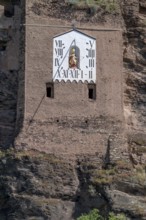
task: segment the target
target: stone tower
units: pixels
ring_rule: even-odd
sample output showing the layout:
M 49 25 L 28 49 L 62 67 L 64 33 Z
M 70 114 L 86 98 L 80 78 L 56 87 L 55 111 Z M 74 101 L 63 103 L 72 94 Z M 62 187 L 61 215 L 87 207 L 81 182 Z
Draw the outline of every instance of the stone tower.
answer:
M 18 9 L 26 15 L 21 17 L 18 12 L 19 22 L 17 23 L 18 37 L 19 41 L 14 45 L 18 45 L 18 52 L 14 48 L 15 56 L 11 52 L 10 60 L 13 66 L 18 68 L 9 67 L 10 71 L 17 70 L 17 77 L 18 83 L 15 121 L 15 141 L 14 146 L 29 149 L 35 149 L 52 153 L 67 154 L 73 155 L 82 153 L 105 153 L 109 136 L 120 133 L 123 126 L 123 101 L 122 96 L 123 92 L 122 67 L 122 33 L 120 29 L 107 26 L 102 27 L 94 24 L 91 20 L 87 23 L 83 22 L 77 22 L 76 26 L 72 26 L 72 21 L 67 19 L 60 19 L 54 16 L 38 15 L 34 12 L 36 9 L 36 1 L 26 1 L 21 10 L 19 5 Z
M 97 26 L 91 22 L 87 24 L 81 22 L 76 24 L 76 27 L 72 28 L 71 21 L 63 20 L 56 18 L 44 16 L 35 16 L 32 9 L 33 5 L 33 0 L 31 3 L 26 2 L 25 43 L 25 67 L 24 76 L 25 82 L 24 97 L 19 96 L 18 107 L 18 112 L 24 104 L 23 122 L 20 126 L 19 122 L 20 118 L 16 119 L 19 126 L 18 136 L 15 142 L 16 146 L 20 146 L 28 148 L 33 148 L 49 152 L 63 154 L 95 153 L 96 152 L 101 153 L 106 150 L 109 135 L 114 134 L 122 128 L 123 114 L 122 85 L 122 55 L 121 51 L 122 43 L 122 33 L 119 29 Z M 78 66 L 71 66 L 69 58 L 76 57 L 76 62 Z M 24 89 L 19 85 L 20 93 L 23 96 L 21 92 Z

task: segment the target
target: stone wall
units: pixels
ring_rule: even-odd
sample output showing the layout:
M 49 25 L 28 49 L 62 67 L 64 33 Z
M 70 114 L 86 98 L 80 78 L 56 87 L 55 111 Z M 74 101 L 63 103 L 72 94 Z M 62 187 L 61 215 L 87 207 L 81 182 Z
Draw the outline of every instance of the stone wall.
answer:
M 37 15 L 34 12 L 34 7 L 37 3 L 37 1 L 26 2 L 26 18 L 25 29 L 26 33 L 25 46 L 25 70 L 19 74 L 20 79 L 25 79 L 25 86 L 23 80 L 19 80 L 19 86 L 17 112 L 17 130 L 18 136 L 15 141 L 15 146 L 25 148 L 34 148 L 42 151 L 74 155 L 88 153 L 93 153 L 97 152 L 102 155 L 106 153 L 109 135 L 123 131 L 123 89 L 122 66 L 122 31 L 115 27 L 106 26 L 102 29 L 97 23 L 97 27 L 90 20 L 87 25 L 83 22 L 77 22 L 76 26 L 84 33 L 96 38 L 97 50 L 96 76 L 97 80 L 96 85 L 96 100 L 90 100 L 88 97 L 88 85 L 85 83 L 68 82 L 54 83 L 54 98 L 50 98 L 46 97 L 46 83 L 52 82 L 53 44 L 53 37 L 64 32 L 68 31 L 72 28 L 71 23 L 67 18 L 61 20 L 53 16 L 48 18 L 47 14 Z M 24 114 L 19 114 L 19 109 L 24 109 Z M 21 92 L 23 91 L 25 95 Z
M 52 80 L 52 63 L 53 37 L 58 34 L 68 31 L 71 27 L 71 20 L 64 18 L 61 20 L 53 15 L 48 19 L 48 15 L 42 14 L 41 16 L 34 13 L 34 1 L 26 2 L 22 1 L 15 6 L 15 15 L 11 18 L 5 18 L 2 11 L 3 24 L 6 26 L 5 31 L 11 33 L 11 37 L 10 44 L 5 53 L 6 59 L 1 63 L 3 71 L 7 72 L 8 82 L 2 86 L 8 86 L 12 93 L 10 102 L 6 100 L 9 104 L 1 114 L 4 115 L 1 125 L 1 141 L 2 145 L 9 143 L 13 143 L 14 137 L 16 134 L 15 146 L 19 148 L 34 148 L 48 152 L 60 153 L 60 149 L 63 154 L 67 153 L 73 155 L 88 153 L 98 153 L 102 156 L 106 153 L 108 145 L 108 140 L 110 135 L 119 134 L 123 132 L 124 125 L 123 116 L 123 89 L 122 66 L 122 55 L 121 51 L 122 45 L 122 33 L 117 27 L 106 25 L 102 27 L 97 23 L 96 29 L 91 19 L 87 22 L 89 26 L 83 21 L 77 21 L 76 25 L 84 33 L 95 37 L 97 42 L 97 79 L 96 100 L 88 100 L 88 88 L 86 83 L 64 82 L 54 84 L 55 94 L 54 99 L 49 99 L 46 95 L 46 83 Z M 0 76 L 4 78 L 5 74 Z M 4 107 L 4 101 L 2 106 Z
M 10 149 L 6 151 L 0 151 L 0 168 L 1 172 L 0 191 L 0 219 L 13 219 L 17 220 L 24 219 L 30 220 L 35 219 L 45 219 L 56 220 L 61 219 L 72 220 L 97 207 L 104 216 L 113 211 L 117 213 L 124 212 L 128 219 L 146 219 L 146 201 L 145 197 L 146 179 L 145 167 L 146 161 L 145 114 L 145 27 L 145 0 L 120 1 L 123 18 L 120 14 L 111 16 L 107 13 L 102 18 L 108 18 L 112 27 L 120 21 L 122 26 L 125 19 L 123 39 L 124 39 L 124 70 L 121 76 L 118 69 L 119 65 L 115 63 L 116 67 L 109 75 L 110 68 L 118 58 L 113 59 L 112 48 L 114 52 L 119 48 L 117 55 L 121 58 L 121 39 L 120 33 L 106 32 L 106 41 L 103 34 L 103 30 L 97 34 L 99 38 L 98 47 L 104 48 L 104 52 L 98 54 L 98 59 L 104 60 L 102 74 L 98 73 L 97 102 L 87 100 L 87 84 L 55 83 L 55 89 L 57 97 L 50 101 L 45 95 L 45 85 L 51 78 L 51 72 L 50 65 L 52 57 L 48 57 L 54 29 L 57 34 L 59 29 L 31 25 L 27 26 L 20 26 L 19 51 L 20 55 L 19 62 L 19 68 L 12 71 L 3 70 L 0 76 L 1 89 L 0 97 L 2 101 L 0 108 L 1 143 L 12 142 L 15 128 L 17 135 L 15 142 L 15 149 Z M 104 9 L 97 9 L 97 15 L 90 18 L 85 10 L 74 10 L 65 5 L 65 1 L 57 1 L 29 0 L 26 10 L 26 15 L 27 24 L 35 22 L 45 26 L 49 22 L 57 22 L 62 25 L 67 25 L 71 22 L 74 14 L 81 25 L 85 26 L 85 22 L 94 27 Z M 68 100 L 62 100 L 62 94 L 66 95 L 66 91 L 70 91 Z M 124 101 L 122 97 L 123 91 L 122 78 L 125 78 Z M 71 92 L 76 87 L 75 94 L 78 98 L 72 96 Z M 11 128 L 10 134 L 6 128 L 7 125 Z M 123 105 L 125 112 L 125 121 L 123 117 Z M 108 43 L 109 36 L 113 41 Z M 22 23 L 26 23 L 23 15 Z M 107 45 L 99 45 L 105 41 Z M 67 30 L 61 28 L 62 32 Z M 112 61 L 109 65 L 108 59 Z M 123 64 L 118 60 L 121 66 Z M 129 140 L 127 144 L 127 135 Z
M 96 100 L 89 100 L 88 95 L 88 86 L 84 83 L 54 83 L 54 99 L 50 99 L 46 97 L 46 83 L 52 81 L 53 43 L 53 37 L 58 34 L 68 31 L 68 28 L 44 27 L 40 25 L 50 25 L 52 24 L 61 26 L 63 24 L 59 20 L 51 19 L 48 23 L 48 19 L 40 18 L 38 19 L 32 16 L 26 18 L 28 25 L 26 28 L 26 53 L 25 74 L 26 78 L 25 83 L 25 118 L 31 119 L 39 105 L 39 108 L 35 116 L 35 119 L 45 120 L 49 117 L 66 116 L 96 116 L 103 115 L 115 118 L 121 120 L 123 119 L 122 92 L 122 78 L 121 74 L 122 66 L 122 60 L 121 47 L 122 43 L 121 32 L 117 31 L 93 31 L 91 30 L 82 32 L 85 33 L 96 38 L 97 50 L 97 60 L 96 67 L 97 71 L 96 75 L 97 79 L 96 86 Z M 70 24 L 66 22 L 66 26 Z
M 123 133 L 123 127 L 121 127 L 121 122 L 116 121 L 111 119 L 106 118 L 102 117 L 87 118 L 87 117 L 62 117 L 53 118 L 55 117 L 50 118 L 46 121 L 37 120 L 29 121 L 25 121 L 25 125 L 22 131 L 17 138 L 15 142 L 15 146 L 18 150 L 19 148 L 24 149 L 35 149 L 49 153 L 53 153 L 58 154 L 63 156 L 66 155 L 73 157 L 78 155 L 91 154 L 98 154 L 97 158 L 104 159 L 104 155 L 105 155 L 107 151 L 108 141 L 110 135 L 115 135 L 114 142 L 119 140 L 118 138 L 116 141 L 116 135 Z M 121 147 L 125 149 L 126 145 L 121 142 L 119 142 L 118 146 L 112 144 L 112 150 L 114 148 L 121 150 Z M 117 155 L 119 156 L 117 151 Z

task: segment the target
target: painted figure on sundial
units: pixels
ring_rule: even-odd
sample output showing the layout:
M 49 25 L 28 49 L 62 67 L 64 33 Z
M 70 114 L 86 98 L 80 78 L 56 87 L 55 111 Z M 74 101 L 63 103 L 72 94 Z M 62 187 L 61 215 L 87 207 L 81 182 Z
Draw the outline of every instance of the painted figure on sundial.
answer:
M 74 68 L 72 69 L 78 68 L 78 60 L 76 56 L 76 53 L 75 48 L 72 48 L 70 52 L 69 59 L 69 68 Z

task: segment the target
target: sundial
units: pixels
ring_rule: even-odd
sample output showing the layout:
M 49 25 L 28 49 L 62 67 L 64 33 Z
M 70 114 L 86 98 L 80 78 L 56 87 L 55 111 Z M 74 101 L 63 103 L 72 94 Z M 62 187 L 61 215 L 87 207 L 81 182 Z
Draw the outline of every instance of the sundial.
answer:
M 75 80 L 77 82 L 81 81 L 84 82 L 86 81 L 90 83 L 92 82 L 95 83 L 96 81 L 96 39 L 79 31 L 75 29 L 74 29 L 70 31 L 59 35 L 54 37 L 53 42 L 53 81 L 58 80 L 59 82 L 63 80 L 65 81 L 65 82 L 69 80 L 71 82 Z

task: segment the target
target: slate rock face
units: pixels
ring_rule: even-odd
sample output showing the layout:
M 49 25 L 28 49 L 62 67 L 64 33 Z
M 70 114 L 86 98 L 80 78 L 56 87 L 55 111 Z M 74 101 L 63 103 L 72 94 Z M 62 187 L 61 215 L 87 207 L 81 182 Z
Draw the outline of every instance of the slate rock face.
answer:
M 16 71 L 9 71 L 5 72 L 1 72 L 0 75 L 0 85 L 1 83 L 0 90 L 0 119 L 1 117 L 0 124 L 0 134 L 1 138 L 0 140 L 0 144 L 2 147 L 6 147 L 13 143 L 15 128 L 16 109 L 16 105 L 17 101 L 16 102 L 18 83 L 18 72 Z
M 97 155 L 80 155 L 75 158 L 70 158 L 69 155 L 61 158 L 51 154 L 47 154 L 36 151 L 18 151 L 10 150 L 0 151 L 0 169 L 1 173 L 0 180 L 0 219 L 5 220 L 9 219 L 12 220 L 42 220 L 46 219 L 53 220 L 73 220 L 83 213 L 95 208 L 99 208 L 104 216 L 111 210 L 118 212 L 124 212 L 128 217 L 128 219 L 142 220 L 146 219 L 146 195 L 145 191 L 146 187 L 146 174 L 145 169 L 146 155 L 145 131 L 146 117 L 145 111 L 146 99 L 145 91 L 146 79 L 146 70 L 145 66 L 146 62 L 146 25 L 145 21 L 146 13 L 146 4 L 144 0 L 119 1 L 119 12 L 112 15 L 99 8 L 94 15 L 90 17 L 85 7 L 80 15 L 76 9 L 66 5 L 64 1 L 59 2 L 55 1 L 36 1 L 31 10 L 38 15 L 48 14 L 48 16 L 62 16 L 61 19 L 72 19 L 69 15 L 70 13 L 79 14 L 78 21 L 86 22 L 90 19 L 97 22 L 111 22 L 115 23 L 117 17 L 117 22 L 123 29 L 123 56 L 124 66 L 123 68 L 124 88 L 125 132 L 127 136 L 127 142 L 129 147 L 125 157 L 127 159 L 115 159 L 111 148 L 107 150 L 109 154 L 105 156 L 102 160 L 97 159 Z M 0 83 L 0 144 L 3 149 L 11 146 L 15 137 L 15 129 L 17 109 L 18 73 L 22 67 L 14 69 L 8 68 L 1 62 Z M 7 35 L 7 31 L 0 31 L 0 55 L 2 60 L 4 60 L 4 46 L 13 39 Z M 21 55 L 19 63 L 23 63 Z M 116 143 L 120 147 L 121 143 L 120 141 Z
M 146 184 L 145 179 L 145 174 L 141 167 L 137 167 L 133 168 L 132 164 L 121 160 L 118 161 L 114 164 L 109 165 L 105 167 L 104 162 L 100 163 L 96 160 L 96 155 L 81 156 L 75 160 L 70 158 L 71 159 L 56 157 L 55 155 L 42 153 L 34 150 L 28 151 L 15 151 L 12 149 L 8 151 L 1 151 L 0 169 L 1 173 L 0 192 L 0 215 L 2 219 L 11 219 L 15 220 L 26 219 L 46 219 L 55 220 L 60 219 L 71 220 L 75 219 L 83 213 L 88 212 L 94 208 L 98 208 L 105 217 L 111 209 L 116 212 L 126 213 L 128 219 L 146 219 L 145 204 L 146 206 L 145 191 Z
M 145 82 L 146 78 L 145 77 L 145 62 L 146 58 L 145 53 L 145 47 L 146 43 L 145 38 L 146 32 L 144 27 L 146 25 L 144 21 L 145 19 L 145 15 L 144 11 L 146 12 L 145 6 L 143 5 L 143 1 L 137 2 L 139 1 L 128 1 L 125 5 L 123 12 L 123 17 L 125 21 L 126 28 L 124 40 L 125 39 L 124 45 L 125 43 L 123 56 L 124 66 L 125 88 L 125 116 L 128 128 L 132 131 L 133 130 L 143 130 L 145 133 L 145 111 L 144 113 L 145 105 Z M 141 12 L 141 7 L 143 8 Z
M 0 39 L 0 148 L 8 148 L 13 145 L 15 134 L 15 130 L 17 110 L 17 102 L 18 86 L 18 82 L 19 72 L 21 68 L 21 62 L 22 54 L 20 51 L 21 45 L 21 37 L 20 39 L 21 31 L 20 24 L 23 19 L 22 17 L 23 15 L 21 8 L 20 1 L 0 1 L 0 16 L 1 20 Z M 8 11 L 7 5 L 8 6 L 15 8 L 13 15 L 7 17 L 5 14 L 6 7 Z
M 77 178 L 72 165 L 68 162 L 62 160 L 51 155 L 40 154 L 34 151 L 35 152 L 29 152 L 28 156 L 25 152 L 15 153 L 15 155 L 12 153 L 8 153 L 8 155 L 2 155 L 2 160 L 0 165 L 1 173 L 1 189 L 0 194 L 2 204 L 0 214 L 6 217 L 2 219 L 58 219 L 56 218 L 62 219 L 64 215 L 66 220 L 71 218 L 70 216 L 74 207 L 74 201 L 76 197 L 76 192 L 78 187 L 78 183 Z M 30 158 L 29 154 L 32 154 Z

